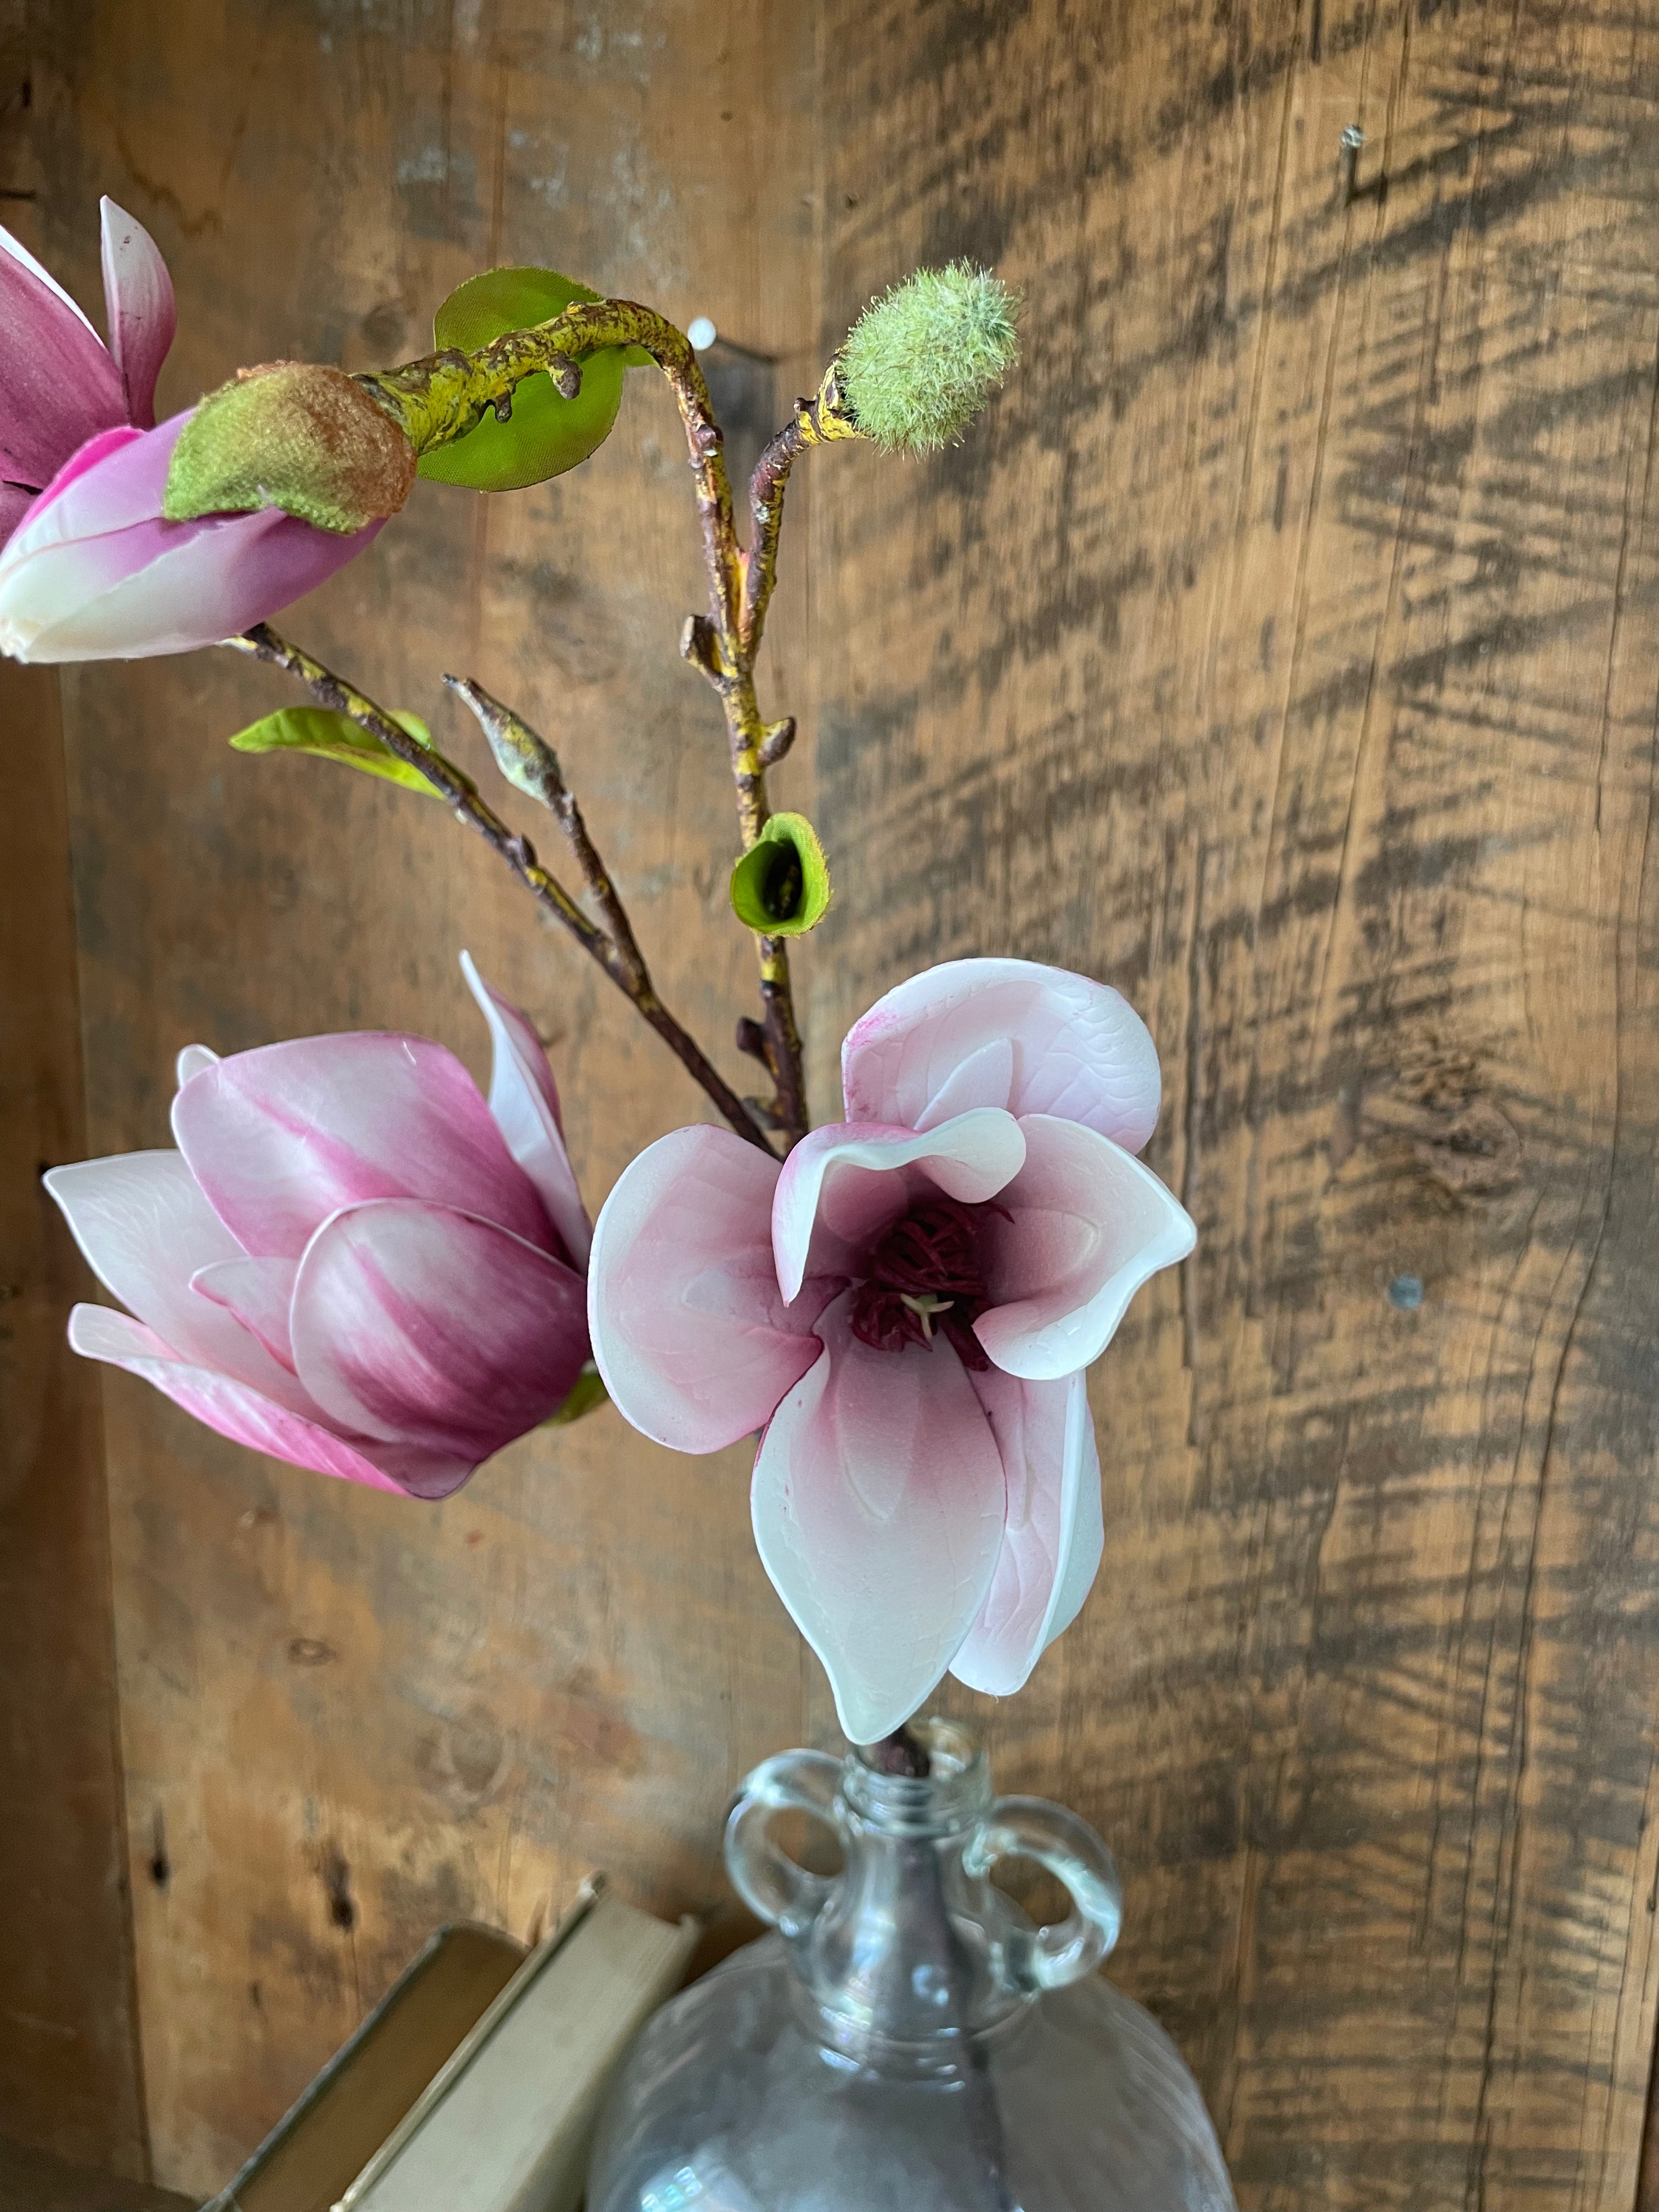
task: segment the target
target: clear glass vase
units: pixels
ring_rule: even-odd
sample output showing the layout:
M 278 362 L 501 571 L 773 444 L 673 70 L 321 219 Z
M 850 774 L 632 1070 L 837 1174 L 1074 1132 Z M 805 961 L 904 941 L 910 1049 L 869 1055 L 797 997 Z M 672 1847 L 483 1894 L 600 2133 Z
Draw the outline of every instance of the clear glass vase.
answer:
M 799 1749 L 769 1760 L 747 1778 L 726 1826 L 726 1863 L 738 1893 L 776 1931 L 740 1951 L 656 2014 L 633 2050 L 602 2121 L 588 2185 L 587 2212 L 1234 2212 L 1234 2200 L 1213 2129 L 1191 2075 L 1157 2022 L 1096 1972 L 1121 1926 L 1121 1890 L 1109 1851 L 1091 1827 L 1064 1809 L 1029 1797 L 993 1800 L 988 1765 L 971 1731 L 933 1720 L 913 1729 L 930 1770 L 922 1778 L 882 1771 L 871 1750 L 836 1759 Z M 998 1860 L 1034 1859 L 1066 1885 L 1074 1909 L 1061 1926 L 1039 1929 L 988 1878 Z M 833 1878 L 804 1872 L 775 1841 L 772 1820 L 782 1810 L 805 1812 L 835 1829 L 845 1863 Z

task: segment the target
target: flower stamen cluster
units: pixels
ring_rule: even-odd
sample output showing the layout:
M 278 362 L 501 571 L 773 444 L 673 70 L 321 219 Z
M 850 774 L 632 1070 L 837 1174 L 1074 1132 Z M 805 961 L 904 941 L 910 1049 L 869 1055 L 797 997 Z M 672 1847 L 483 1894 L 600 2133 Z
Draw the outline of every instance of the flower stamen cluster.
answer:
M 990 1363 L 971 1326 L 990 1303 L 985 1271 L 979 1252 L 981 1217 L 994 1213 L 1010 1220 L 1007 1208 L 991 1203 L 972 1206 L 941 1194 L 915 1208 L 891 1226 L 870 1252 L 866 1279 L 854 1292 L 850 1316 L 851 1333 L 872 1349 L 900 1352 L 908 1345 L 931 1345 L 936 1320 L 969 1369 L 983 1372 Z

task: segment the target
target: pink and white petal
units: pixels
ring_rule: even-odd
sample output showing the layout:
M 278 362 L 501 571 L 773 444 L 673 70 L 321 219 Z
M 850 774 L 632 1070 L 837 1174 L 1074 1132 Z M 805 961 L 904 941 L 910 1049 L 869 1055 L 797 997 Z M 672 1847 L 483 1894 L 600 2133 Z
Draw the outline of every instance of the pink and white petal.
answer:
M 67 290 L 27 247 L 8 230 L 0 226 L 0 252 L 8 255 L 39 280 L 74 317 L 77 318 L 93 337 L 97 337 L 95 327 L 83 310 Z
M 190 1277 L 190 1288 L 194 1294 L 227 1310 L 291 1374 L 295 1368 L 290 1334 L 290 1309 L 298 1267 L 292 1260 L 239 1257 L 202 1267 Z
M 173 449 L 190 415 L 186 410 L 147 433 L 119 421 L 60 455 L 53 474 L 46 482 L 14 550 L 19 556 L 109 536 L 144 523 L 159 522 Z M 181 523 L 167 526 L 182 532 L 195 526 Z
M 440 1462 L 398 1462 L 406 1479 L 400 1481 L 365 1455 L 377 1447 L 355 1445 L 319 1425 L 270 1401 L 244 1383 L 184 1359 L 157 1335 L 123 1313 L 82 1304 L 72 1310 L 69 1331 L 70 1346 L 83 1355 L 118 1365 L 149 1382 L 205 1425 L 237 1443 L 310 1470 L 387 1491 L 411 1490 L 416 1481 L 441 1482 L 446 1471 Z M 416 1494 L 446 1495 L 438 1488 Z M 453 1489 L 464 1471 L 447 1486 Z
M 0 481 L 0 547 L 3 545 L 15 532 L 34 501 L 35 494 L 28 489 Z
M 771 1255 L 771 1211 L 780 1165 L 729 1130 L 699 1125 L 672 1133 L 649 1146 L 624 1170 L 599 1213 L 589 1263 L 589 1324 L 595 1360 L 614 1404 L 632 1425 L 671 1449 L 696 1453 L 713 1452 L 763 1428 L 787 1392 L 821 1354 L 811 1330 L 826 1293 L 809 1291 L 790 1311 L 779 1289 Z
M 811 1133 L 797 1145 L 782 1168 L 772 1212 L 772 1239 L 778 1279 L 786 1299 L 793 1299 L 807 1275 L 849 1273 L 872 1237 L 932 1188 L 970 1204 L 994 1198 L 1018 1174 L 1024 1160 L 1024 1140 L 1013 1117 L 996 1108 L 969 1110 L 927 1133 L 872 1123 L 832 1123 Z
M 1159 1179 L 1127 1152 L 1078 1122 L 1034 1115 L 1021 1118 L 1028 1148 L 1025 1166 L 1000 1196 L 1010 1218 L 992 1217 L 985 1225 L 981 1245 L 993 1305 L 974 1322 L 975 1334 L 997 1367 L 1028 1380 L 1053 1380 L 1086 1366 L 1105 1349 L 1135 1292 L 1154 1273 L 1186 1257 L 1195 1243 L 1195 1229 L 1188 1215 Z
M 128 421 L 143 430 L 155 425 L 155 384 L 176 331 L 174 294 L 164 258 L 144 228 L 106 196 L 100 201 L 101 258 L 111 355 L 121 379 Z
M 751 1491 L 752 1523 L 763 1562 L 786 1606 L 829 1673 L 842 1729 L 854 1743 L 878 1741 L 908 1719 L 939 1681 L 984 1606 L 996 1568 L 1006 1508 L 1004 1468 L 989 1423 L 958 1357 L 943 1339 L 895 1354 L 870 1349 L 850 1334 L 851 1293 L 842 1293 L 818 1319 L 823 1355 L 778 1407 L 757 1457 Z
M 1103 1550 L 1100 1468 L 1083 1373 L 1050 1382 L 1023 1382 L 993 1368 L 971 1378 L 999 1445 L 1007 1485 L 1008 1517 L 990 1591 L 977 1619 L 951 1662 L 951 1673 L 970 1687 L 994 1696 L 1010 1696 L 1023 1686 L 1042 1653 L 1073 1620 L 1095 1580 Z
M 9 234 L 0 233 L 0 475 L 10 481 L 42 488 L 71 453 L 95 433 L 125 421 L 125 397 L 114 363 L 83 313 L 58 283 Z
M 189 1285 L 198 1271 L 246 1256 L 198 1188 L 179 1153 L 159 1149 L 76 1163 L 51 1169 L 43 1179 L 89 1264 L 108 1290 L 188 1362 L 215 1369 L 299 1412 L 312 1411 L 295 1380 L 231 1312 L 196 1295 Z
M 111 536 L 51 544 L 13 556 L 33 526 L 27 516 L 0 558 L 0 648 L 19 660 L 58 664 L 92 659 L 146 658 L 196 650 L 240 634 L 305 595 L 367 548 L 385 525 L 380 520 L 350 536 L 319 529 L 274 508 L 252 514 L 212 516 L 189 522 L 145 521 Z
M 1041 1113 L 1081 1122 L 1131 1150 L 1139 1150 L 1156 1126 L 1162 1086 L 1156 1048 L 1140 1017 L 1115 989 L 1066 970 L 1016 959 L 973 959 L 940 964 L 913 977 L 884 995 L 849 1031 L 842 1053 L 843 1088 L 848 1120 L 874 1120 L 923 1128 L 970 1105 L 998 1105 L 1019 1116 Z
M 176 1093 L 172 1109 L 173 1133 L 204 1194 L 246 1251 L 258 1255 L 300 1259 L 316 1230 L 341 1207 L 380 1199 L 422 1199 L 485 1218 L 546 1251 L 553 1245 L 546 1214 L 533 1187 L 514 1162 L 473 1080 L 454 1054 L 429 1040 L 393 1033 L 354 1032 L 286 1042 L 233 1055 L 198 1072 Z
M 318 1230 L 301 1260 L 291 1307 L 292 1344 L 299 1377 L 331 1424 L 356 1434 L 441 1451 L 472 1467 L 551 1415 L 567 1399 L 589 1353 L 583 1280 L 567 1265 L 488 1220 L 425 1200 L 393 1199 L 346 1207 Z
M 464 977 L 491 1030 L 492 1067 L 488 1104 L 513 1156 L 537 1189 L 571 1262 L 580 1271 L 586 1267 L 592 1231 L 564 1145 L 556 1088 L 545 1054 L 532 1024 L 520 1009 L 498 994 L 482 978 L 468 951 L 460 955 Z
M 180 1087 L 193 1076 L 206 1068 L 218 1064 L 221 1055 L 204 1045 L 195 1042 L 182 1048 L 176 1058 L 176 1087 Z

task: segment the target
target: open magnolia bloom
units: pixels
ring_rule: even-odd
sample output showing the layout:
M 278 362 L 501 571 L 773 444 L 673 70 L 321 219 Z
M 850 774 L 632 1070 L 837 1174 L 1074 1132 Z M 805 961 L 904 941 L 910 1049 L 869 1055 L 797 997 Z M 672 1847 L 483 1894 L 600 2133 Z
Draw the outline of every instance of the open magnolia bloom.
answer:
M 847 1735 L 871 1742 L 904 1723 L 947 1671 L 992 1694 L 1011 1694 L 1083 1605 L 1104 1547 L 1099 1474 L 1084 1371 L 1110 1340 L 1136 1288 L 1193 1249 L 1193 1223 L 1162 1183 L 1132 1156 L 1155 1127 L 1161 1087 L 1156 1052 L 1145 1025 L 1117 992 L 1063 970 L 1011 960 L 966 960 L 927 970 L 884 997 L 848 1033 L 842 1060 L 848 1121 L 811 1132 L 781 1165 L 721 1128 L 684 1128 L 655 1143 L 627 1168 L 599 1215 L 590 1265 L 589 1317 L 595 1358 L 613 1401 L 636 1428 L 682 1451 L 711 1452 L 761 1429 L 751 1508 L 760 1555 L 781 1598 L 827 1669 Z
M 155 428 L 155 384 L 175 331 L 173 291 L 160 252 L 142 226 L 106 198 L 102 203 L 104 276 L 110 340 L 106 349 L 78 305 L 19 242 L 0 228 L 0 648 L 19 659 L 47 661 L 139 657 L 188 650 L 236 635 L 307 592 L 368 545 L 382 523 L 349 533 L 315 526 L 274 507 L 168 522 L 161 513 L 171 459 L 188 413 Z
M 181 1053 L 172 1121 L 179 1148 L 125 1155 L 52 1170 L 45 1179 L 91 1266 L 130 1313 L 81 1304 L 69 1325 L 75 1349 L 137 1373 L 221 1434 L 315 1471 L 429 1498 L 448 1495 L 487 1457 L 563 1407 L 588 1359 L 583 1276 L 592 1233 L 562 1144 L 556 1088 L 536 1034 L 520 1012 L 490 991 L 464 954 L 464 972 L 491 1030 L 494 1061 L 488 1105 L 455 1056 L 428 1039 L 388 1033 L 349 1033 L 283 1042 L 220 1060 L 201 1045 Z

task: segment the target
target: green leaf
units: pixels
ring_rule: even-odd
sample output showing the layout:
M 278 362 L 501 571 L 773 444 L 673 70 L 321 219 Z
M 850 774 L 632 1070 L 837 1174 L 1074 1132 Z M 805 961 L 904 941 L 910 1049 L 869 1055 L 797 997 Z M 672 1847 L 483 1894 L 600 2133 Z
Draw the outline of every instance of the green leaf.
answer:
M 572 1389 L 556 1412 L 542 1423 L 541 1426 L 556 1427 L 569 1425 L 586 1413 L 608 1401 L 608 1392 L 594 1362 L 590 1359 L 585 1364 Z
M 235 734 L 228 741 L 234 749 L 250 753 L 298 752 L 338 762 L 433 797 L 442 796 L 416 768 L 404 763 L 343 714 L 320 708 L 302 708 L 279 710 Z M 431 748 L 430 732 L 422 720 L 411 713 L 394 713 L 393 719 L 422 745 Z
M 422 477 L 488 492 L 524 488 L 562 473 L 588 458 L 611 433 L 617 411 L 630 349 L 611 348 L 581 361 L 582 386 L 575 399 L 562 399 L 544 371 L 521 381 L 513 395 L 511 417 L 505 424 L 489 415 L 465 437 L 422 454 L 417 465 Z M 434 320 L 436 347 L 475 350 L 507 331 L 528 328 L 551 319 L 574 301 L 593 301 L 604 296 L 552 270 L 531 267 L 490 270 L 466 281 L 442 303 Z
M 770 936 L 798 935 L 813 927 L 829 908 L 832 894 L 828 864 L 817 834 L 804 815 L 787 812 L 772 815 L 755 845 L 735 864 L 729 890 L 733 909 L 746 927 Z

